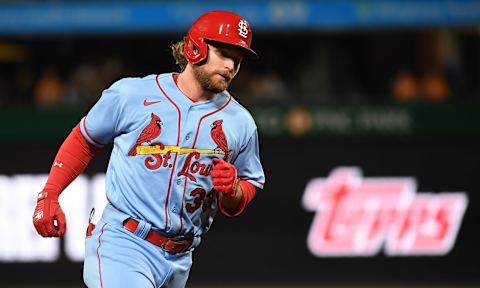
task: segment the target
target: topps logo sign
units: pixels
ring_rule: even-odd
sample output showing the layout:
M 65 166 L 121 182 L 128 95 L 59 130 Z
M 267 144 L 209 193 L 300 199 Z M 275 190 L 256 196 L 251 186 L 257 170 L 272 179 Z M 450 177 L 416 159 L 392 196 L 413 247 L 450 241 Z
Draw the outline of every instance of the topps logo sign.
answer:
M 362 177 L 361 169 L 354 167 L 341 167 L 333 170 L 328 178 L 315 178 L 308 183 L 303 197 L 303 205 L 305 209 L 316 212 L 308 237 L 308 247 L 313 254 L 320 257 L 331 256 L 372 256 L 376 254 L 384 247 L 385 254 L 391 256 L 422 255 L 444 255 L 452 249 L 468 203 L 467 195 L 463 192 L 447 193 L 416 193 L 416 182 L 414 178 L 386 178 Z

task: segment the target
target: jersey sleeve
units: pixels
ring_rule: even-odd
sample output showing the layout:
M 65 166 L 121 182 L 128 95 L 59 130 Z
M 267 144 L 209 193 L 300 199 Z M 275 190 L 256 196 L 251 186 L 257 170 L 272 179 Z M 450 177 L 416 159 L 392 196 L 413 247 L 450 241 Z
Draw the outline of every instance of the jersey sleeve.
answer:
M 120 91 L 118 81 L 109 88 L 103 91 L 102 95 L 95 105 L 90 110 L 85 117 L 83 117 L 80 123 L 81 132 L 88 142 L 96 146 L 101 147 L 111 142 L 117 134 L 117 125 L 121 112 L 121 102 Z
M 237 174 L 240 179 L 245 180 L 252 184 L 258 188 L 263 189 L 265 181 L 265 177 L 262 165 L 260 160 L 259 149 L 258 134 L 256 128 L 254 132 L 249 139 L 246 144 L 241 150 L 237 158 L 234 163 L 237 169 Z

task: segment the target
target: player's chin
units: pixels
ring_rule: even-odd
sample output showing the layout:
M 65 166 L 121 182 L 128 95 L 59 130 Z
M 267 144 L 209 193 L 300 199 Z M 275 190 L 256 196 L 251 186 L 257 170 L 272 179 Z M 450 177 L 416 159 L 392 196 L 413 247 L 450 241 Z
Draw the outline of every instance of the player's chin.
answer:
M 229 86 L 231 81 L 227 81 L 226 79 L 221 76 L 220 75 L 221 79 L 216 79 L 213 81 L 212 82 L 211 89 L 217 93 L 219 93 L 228 89 Z

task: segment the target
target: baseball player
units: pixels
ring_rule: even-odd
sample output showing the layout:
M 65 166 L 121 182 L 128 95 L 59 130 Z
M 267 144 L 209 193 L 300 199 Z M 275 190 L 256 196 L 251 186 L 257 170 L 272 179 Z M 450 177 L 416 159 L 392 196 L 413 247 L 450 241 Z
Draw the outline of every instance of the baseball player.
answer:
M 228 216 L 238 216 L 254 197 L 257 189 L 262 189 L 265 179 L 260 160 L 256 125 L 250 114 L 226 90 L 238 71 L 244 57 L 257 57 L 256 53 L 251 49 L 252 31 L 249 24 L 243 17 L 228 11 L 211 11 L 200 16 L 191 26 L 185 38 L 172 46 L 172 53 L 182 72 L 121 79 L 105 90 L 99 100 L 68 136 L 57 153 L 45 187 L 39 194 L 32 221 L 39 234 L 45 237 L 62 237 L 66 230 L 66 220 L 58 200 L 60 194 L 85 168 L 94 155 L 106 144 L 113 142 L 113 148 L 107 170 L 106 189 L 108 203 L 96 227 L 92 222 L 87 230 L 84 269 L 84 281 L 90 287 L 185 287 L 192 263 L 192 252 L 200 243 L 203 234 L 209 230 L 217 210 Z

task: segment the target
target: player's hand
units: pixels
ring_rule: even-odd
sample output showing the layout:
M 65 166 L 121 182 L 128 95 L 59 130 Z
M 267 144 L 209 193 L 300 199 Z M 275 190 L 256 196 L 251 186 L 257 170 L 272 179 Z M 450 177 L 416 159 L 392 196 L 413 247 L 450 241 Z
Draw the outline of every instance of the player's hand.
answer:
M 66 231 L 66 220 L 65 215 L 59 204 L 58 199 L 59 194 L 51 193 L 43 191 L 38 194 L 37 203 L 33 216 L 33 223 L 37 231 L 41 236 L 46 237 L 60 237 L 64 235 Z
M 235 166 L 219 158 L 214 158 L 212 162 L 213 162 L 213 167 L 210 173 L 212 180 L 214 189 L 218 192 L 222 193 L 229 197 L 235 197 L 237 192 L 238 181 L 237 176 L 237 172 Z

